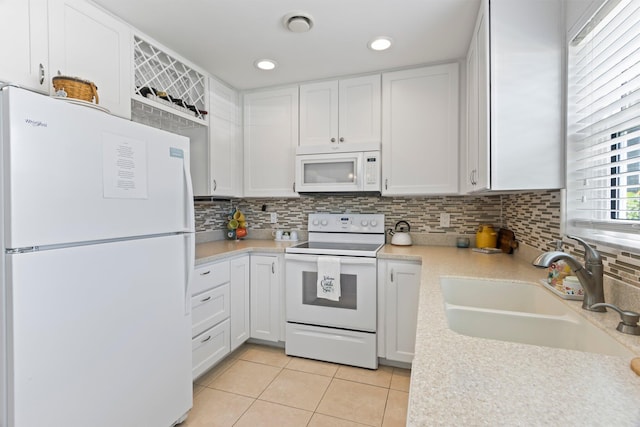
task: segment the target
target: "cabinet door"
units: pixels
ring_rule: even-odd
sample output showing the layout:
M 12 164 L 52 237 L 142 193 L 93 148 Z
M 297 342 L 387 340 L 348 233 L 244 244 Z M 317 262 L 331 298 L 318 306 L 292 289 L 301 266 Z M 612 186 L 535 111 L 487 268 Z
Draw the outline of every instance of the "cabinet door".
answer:
M 414 353 L 417 319 L 421 265 L 413 263 L 388 261 L 387 266 L 386 289 L 386 320 L 385 324 L 386 346 L 386 359 L 412 363 Z
M 382 152 L 383 195 L 412 195 L 453 194 L 458 192 L 458 63 L 426 67 L 383 74 L 383 129 Z
M 476 35 L 475 37 L 475 33 L 468 50 L 466 59 L 467 71 L 467 99 L 466 122 L 466 141 L 464 154 L 466 154 L 464 170 L 461 179 L 461 192 L 470 192 L 474 191 L 478 173 L 478 74 L 477 70 L 478 64 Z
M 221 285 L 230 281 L 230 272 L 229 261 L 225 260 L 214 263 L 210 263 L 197 266 L 195 269 L 191 286 L 191 295 L 194 296 L 199 294 L 205 291 Z
M 329 145 L 338 143 L 338 126 L 339 90 L 337 81 L 331 81 L 300 85 L 300 127 L 299 146 L 310 145 Z
M 528 0 L 492 0 L 490 6 L 490 20 L 487 24 L 488 34 L 486 42 L 478 44 L 489 50 L 490 60 L 490 84 L 484 85 L 490 92 L 490 120 L 485 121 L 489 126 L 490 140 L 491 190 L 555 189 L 564 187 L 564 146 L 562 125 L 563 113 L 562 101 L 563 97 L 562 81 L 563 59 L 562 2 L 552 1 L 532 2 Z
M 339 143 L 380 143 L 381 139 L 381 88 L 380 75 L 372 75 L 363 77 L 340 80 L 339 85 Z
M 477 128 L 476 127 L 477 135 L 476 141 L 477 145 L 477 171 L 474 177 L 474 191 L 490 189 L 490 117 L 489 113 L 490 109 L 489 78 L 490 80 L 489 39 L 489 33 L 488 28 L 489 24 L 488 1 L 482 1 L 480 12 L 475 32 L 477 58 L 476 67 L 477 76 L 476 80 L 477 90 L 476 96 L 477 108 L 476 112 Z
M 191 298 L 192 312 L 192 336 L 197 336 L 205 330 L 230 317 L 230 288 L 228 282 L 226 284 L 204 292 Z
M 466 167 L 461 190 L 465 192 L 482 191 L 490 188 L 489 173 L 489 142 L 489 77 L 488 2 L 482 2 L 473 35 L 467 55 L 467 116 Z
M 192 339 L 192 378 L 194 380 L 212 367 L 230 353 L 230 341 L 229 337 L 230 327 L 230 323 L 228 319 L 205 331 Z
M 251 330 L 250 323 L 250 264 L 249 255 L 231 261 L 230 299 L 231 305 L 230 322 L 231 334 L 231 351 L 236 349 L 250 337 Z
M 251 337 L 268 341 L 276 342 L 280 340 L 281 324 L 281 288 L 279 273 L 279 259 L 275 256 L 251 255 L 251 289 L 250 293 L 251 305 Z
M 297 87 L 250 93 L 244 95 L 244 197 L 297 197 L 294 187 L 295 175 L 295 154 L 298 138 L 298 91 Z
M 241 196 L 242 190 L 242 153 L 239 129 L 239 114 L 238 95 L 236 91 L 210 78 L 210 107 L 212 111 L 209 129 L 210 133 L 208 162 L 210 169 L 209 195 L 234 197 Z
M 48 35 L 47 12 L 47 0 L 0 0 L 0 16 L 5 17 L 0 28 L 0 40 L 2 40 L 2 54 L 4 58 L 0 66 L 0 81 L 14 83 L 24 87 L 42 92 L 48 93 L 51 86 L 48 63 Z
M 83 0 L 49 0 L 50 18 L 49 23 L 50 31 L 49 48 L 51 73 L 77 77 L 94 82 L 98 89 L 99 105 L 109 109 L 111 113 L 127 118 L 131 118 L 132 51 L 133 47 L 131 30 L 127 25 L 100 9 Z

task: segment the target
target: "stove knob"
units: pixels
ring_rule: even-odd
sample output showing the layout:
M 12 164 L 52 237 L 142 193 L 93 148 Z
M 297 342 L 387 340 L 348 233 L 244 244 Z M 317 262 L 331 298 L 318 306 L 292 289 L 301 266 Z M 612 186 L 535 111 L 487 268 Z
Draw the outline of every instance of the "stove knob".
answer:
M 371 220 L 370 222 L 370 226 L 372 227 L 376 227 L 377 225 L 377 221 L 375 220 Z
M 368 221 L 366 220 L 362 220 L 361 223 L 362 226 L 365 227 L 368 225 Z
M 312 221 L 312 225 L 317 226 L 319 223 L 320 222 L 316 219 L 315 219 Z
M 321 223 L 322 226 L 326 226 L 328 225 L 328 221 L 326 220 L 322 220 Z

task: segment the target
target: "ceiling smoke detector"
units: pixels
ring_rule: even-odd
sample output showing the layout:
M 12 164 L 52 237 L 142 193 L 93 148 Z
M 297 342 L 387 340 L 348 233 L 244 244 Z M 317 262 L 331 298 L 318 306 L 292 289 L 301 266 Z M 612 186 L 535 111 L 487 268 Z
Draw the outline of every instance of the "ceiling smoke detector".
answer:
M 308 14 L 304 12 L 293 12 L 288 14 L 283 17 L 283 24 L 285 28 L 292 32 L 299 33 L 306 32 L 310 30 L 313 26 L 313 18 Z

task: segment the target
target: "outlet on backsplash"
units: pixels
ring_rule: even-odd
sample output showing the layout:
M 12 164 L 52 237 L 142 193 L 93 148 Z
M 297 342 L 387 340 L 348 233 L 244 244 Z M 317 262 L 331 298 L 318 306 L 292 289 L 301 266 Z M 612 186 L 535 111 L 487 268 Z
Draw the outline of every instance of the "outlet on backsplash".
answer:
M 443 212 L 441 213 L 440 214 L 440 227 L 450 227 L 450 214 L 448 213 Z

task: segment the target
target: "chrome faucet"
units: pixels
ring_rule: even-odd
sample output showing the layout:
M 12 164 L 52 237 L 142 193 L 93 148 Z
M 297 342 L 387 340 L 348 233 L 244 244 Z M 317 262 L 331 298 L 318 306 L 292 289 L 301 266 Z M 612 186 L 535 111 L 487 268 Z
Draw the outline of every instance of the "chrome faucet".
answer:
M 554 262 L 561 260 L 566 262 L 577 277 L 585 293 L 582 306 L 582 309 L 599 312 L 606 312 L 605 306 L 599 305 L 592 308 L 593 304 L 604 303 L 603 276 L 603 267 L 601 255 L 586 242 L 580 238 L 573 236 L 566 236 L 569 238 L 577 241 L 584 247 L 585 253 L 585 263 L 584 268 L 576 258 L 569 254 L 561 251 L 554 251 L 544 252 L 533 261 L 533 265 L 540 267 L 548 267 Z

